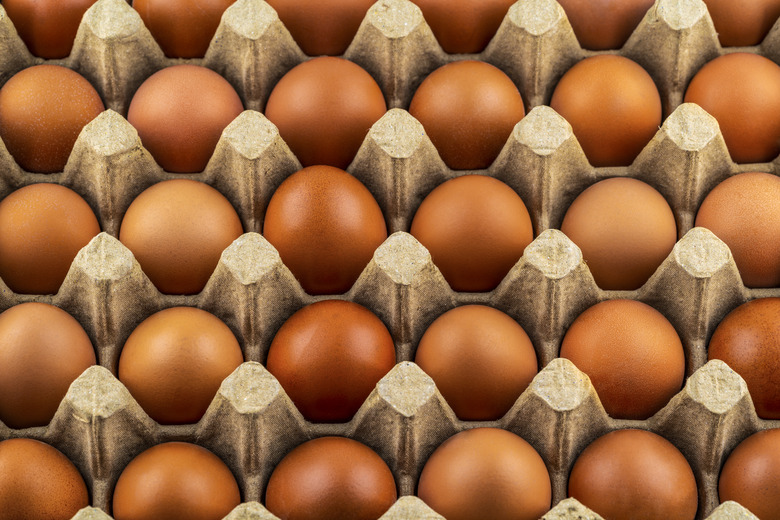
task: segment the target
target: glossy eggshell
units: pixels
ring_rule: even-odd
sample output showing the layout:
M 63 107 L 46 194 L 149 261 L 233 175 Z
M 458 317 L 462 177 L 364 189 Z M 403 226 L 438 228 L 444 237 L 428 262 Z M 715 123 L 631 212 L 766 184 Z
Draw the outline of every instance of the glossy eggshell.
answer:
M 702 203 L 696 217 L 695 225 L 709 229 L 729 247 L 744 283 L 748 287 L 780 287 L 780 180 L 777 176 L 765 173 L 752 172 L 735 175 L 718 184 L 707 196 Z
M 425 19 L 437 40 L 445 52 L 453 54 L 464 53 L 479 53 L 484 49 L 496 33 L 514 0 L 462 0 L 455 2 L 448 0 L 412 0 L 421 10 Z
M 718 57 L 702 67 L 692 79 L 686 91 L 684 101 L 698 104 L 717 120 L 732 159 L 738 163 L 752 163 L 769 162 L 780 154 L 780 77 L 780 66 L 763 56 L 745 53 L 732 53 Z
M 197 445 L 179 442 L 170 442 L 153 446 L 134 458 L 122 472 L 113 493 L 113 519 L 121 520 L 220 520 L 241 502 L 240 491 L 231 470 L 216 455 Z
M 274 375 L 297 408 L 307 420 L 315 422 L 345 422 L 350 420 L 382 377 L 394 367 L 396 356 L 393 340 L 384 324 L 369 310 L 357 304 L 341 300 L 324 300 L 309 305 L 296 312 L 281 327 L 274 338 L 268 351 L 267 368 Z
M 648 305 L 634 300 L 607 300 L 591 307 L 577 317 L 565 334 L 560 351 L 560 357 L 569 359 L 583 372 L 588 375 L 607 413 L 613 418 L 646 420 L 666 405 L 673 396 L 681 390 L 685 374 L 685 358 L 682 343 L 675 329 L 663 315 Z
M 0 520 L 70 520 L 80 509 L 89 505 L 88 489 L 78 470 L 68 458 L 55 448 L 37 440 L 18 438 L 0 442 Z
M 583 49 L 596 50 L 618 49 L 622 47 L 639 24 L 650 7 L 654 4 L 654 0 L 557 0 L 564 10 L 575 34 Z
M 198 422 L 211 403 L 222 381 L 234 371 L 244 360 L 240 346 L 230 329 L 214 315 L 199 309 L 188 307 L 174 307 L 156 313 L 144 320 L 129 336 L 121 352 L 118 367 L 118 377 L 149 416 L 160 424 L 185 424 Z
M 676 221 L 669 205 L 662 195 L 649 185 L 632 178 L 611 178 L 592 185 L 579 195 L 567 210 L 560 229 L 581 249 L 585 261 L 598 287 L 608 290 L 635 290 L 643 285 L 672 251 L 677 238 Z
M 194 294 L 201 291 L 213 272 L 224 249 L 243 233 L 241 221 L 231 203 L 215 189 L 203 183 L 185 179 L 175 179 L 158 183 L 148 188 L 135 199 L 125 213 L 120 228 L 119 239 L 133 254 L 144 272 L 160 292 L 168 294 Z
M 459 61 L 442 66 L 426 77 L 413 96 L 409 109 L 410 114 L 420 121 L 443 161 L 452 169 L 484 169 L 491 165 L 506 143 L 516 123 L 522 119 L 525 113 L 522 97 L 511 79 L 499 69 L 487 63 L 475 61 Z
M 243 106 L 238 94 L 226 80 L 210 69 L 193 65 L 175 65 L 161 70 L 149 77 L 134 94 L 129 107 L 127 119 L 135 127 L 144 146 L 164 170 L 176 173 L 200 172 L 205 169 L 226 126 L 242 113 Z
M 538 371 L 537 357 L 531 340 L 520 325 L 501 311 L 482 305 L 466 305 L 449 311 L 438 318 L 429 326 L 420 341 L 414 361 L 433 379 L 442 395 L 458 417 L 463 420 L 497 420 L 506 413 L 529 384 Z
M 302 5 L 300 0 L 268 0 L 268 4 L 275 9 L 279 17 L 303 52 L 310 56 L 329 55 L 342 55 L 356 34 L 360 25 L 368 10 L 376 0 L 320 0 Z
M 40 173 L 51 173 L 63 171 L 75 143 L 83 127 L 104 111 L 104 105 L 99 95 L 89 82 L 78 73 L 64 67 L 53 65 L 36 65 L 22 70 L 9 79 L 0 90 L 0 137 L 8 150 L 20 167 L 26 171 Z
M 341 437 L 322 437 L 307 442 L 293 449 L 276 467 L 271 475 L 266 492 L 265 504 L 269 511 L 283 520 L 375 520 L 385 513 L 398 498 L 394 478 L 386 463 L 368 447 L 356 441 Z
M 419 481 L 417 495 L 429 506 L 449 520 L 479 520 L 489 518 L 493 520 L 536 520 L 547 512 L 551 505 L 551 482 L 545 463 L 533 447 L 520 437 L 507 431 L 494 428 L 476 428 L 459 433 L 448 439 L 435 450 L 424 466 Z
M 660 94 L 650 75 L 638 64 L 626 58 L 615 55 L 596 55 L 580 61 L 565 73 L 556 86 L 549 105 L 570 123 L 574 134 L 591 164 L 597 167 L 630 165 L 657 132 L 661 123 L 662 113 Z
M 659 435 L 643 430 L 617 430 L 598 438 L 585 449 L 576 460 L 571 472 L 568 485 L 569 495 L 603 517 L 618 520 L 624 519 L 663 520 L 691 520 L 695 518 L 698 506 L 697 484 L 689 463 L 675 446 Z
M 265 116 L 277 126 L 281 136 L 303 166 L 328 165 L 344 169 L 350 164 L 372 125 L 385 114 L 387 108 L 383 94 L 376 82 L 367 72 L 357 65 L 344 59 L 332 57 L 319 57 L 305 62 L 292 69 L 278 82 L 271 93 L 266 106 Z
M 49 424 L 72 382 L 88 368 L 96 363 L 96 356 L 91 341 L 82 327 L 72 316 L 57 307 L 43 303 L 28 302 L 9 308 L 0 315 L 0 420 L 9 427 L 19 429 Z
M 224 12 L 236 0 L 133 0 L 133 8 L 137 11 L 144 23 L 167 57 L 174 58 L 203 58 L 218 27 Z
M 727 458 L 720 474 L 718 485 L 719 498 L 721 502 L 736 501 L 762 520 L 780 520 L 780 429 L 771 429 L 755 433 L 740 443 Z
M 716 30 L 722 46 L 750 46 L 760 44 L 780 16 L 780 0 L 704 0 Z
M 758 416 L 764 419 L 780 419 L 780 331 L 780 298 L 760 298 L 741 305 L 728 314 L 719 324 L 711 337 L 708 349 L 709 359 L 719 359 L 725 362 L 745 380 Z
M 533 230 L 530 216 L 522 200 L 509 186 L 493 178 L 479 175 L 468 175 L 449 180 L 436 188 L 422 201 L 411 224 L 411 234 L 430 251 L 433 261 L 454 291 L 489 291 L 496 287 L 520 258 L 525 248 L 533 239 Z
M 297 172 L 284 181 L 272 196 L 266 211 L 263 232 L 266 239 L 278 250 L 282 260 L 309 294 L 338 294 L 348 291 L 371 259 L 375 251 L 387 237 L 387 228 L 381 210 L 372 195 L 363 184 L 345 171 L 327 166 L 312 166 Z
M 87 245 L 93 237 L 100 233 L 100 226 L 91 208 L 78 194 L 63 186 L 47 183 L 31 184 L 14 192 L 0 202 L 0 277 L 13 292 L 28 294 L 50 294 L 57 293 L 68 272 L 73 261 L 80 249 Z
M 84 14 L 97 0 L 3 0 L 2 5 L 20 37 L 34 56 L 46 59 L 57 59 L 67 57 L 70 53 L 81 21 Z

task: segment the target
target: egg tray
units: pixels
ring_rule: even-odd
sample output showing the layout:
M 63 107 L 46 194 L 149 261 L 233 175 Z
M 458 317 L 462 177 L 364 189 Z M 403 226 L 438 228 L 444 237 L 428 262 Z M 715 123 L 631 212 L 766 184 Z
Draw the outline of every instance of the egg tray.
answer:
M 744 381 L 720 361 L 707 362 L 706 343 L 722 317 L 741 303 L 757 297 L 780 296 L 780 289 L 745 289 L 727 246 L 706 229 L 692 229 L 696 210 L 707 193 L 723 179 L 740 172 L 756 170 L 780 175 L 780 159 L 759 166 L 732 163 L 715 120 L 695 104 L 680 104 L 685 85 L 702 64 L 723 52 L 701 0 L 657 0 L 620 53 L 642 64 L 658 84 L 668 118 L 630 168 L 591 168 L 567 122 L 546 105 L 557 80 L 575 61 L 595 53 L 580 49 L 561 7 L 553 0 L 521 0 L 511 8 L 495 38 L 480 55 L 443 54 L 417 8 L 406 0 L 380 0 L 369 11 L 345 56 L 374 75 L 392 108 L 373 127 L 348 170 L 367 186 L 380 204 L 392 234 L 375 252 L 372 260 L 348 294 L 335 296 L 365 305 L 382 319 L 395 339 L 398 364 L 380 382 L 350 423 L 342 424 L 306 423 L 274 378 L 262 366 L 274 334 L 288 317 L 305 305 L 325 298 L 306 295 L 272 246 L 259 234 L 267 202 L 278 185 L 301 166 L 269 121 L 260 112 L 274 83 L 289 69 L 305 59 L 271 8 L 261 0 L 240 0 L 227 10 L 204 60 L 167 60 L 136 14 L 124 0 L 100 0 L 85 14 L 70 58 L 45 61 L 72 67 L 92 81 L 109 109 L 83 129 L 63 173 L 47 175 L 22 172 L 0 141 L 0 197 L 33 182 L 55 182 L 72 188 L 89 202 L 104 231 L 78 254 L 58 295 L 15 295 L 0 281 L 0 310 L 27 301 L 45 301 L 65 309 L 82 324 L 96 348 L 99 364 L 77 378 L 49 426 L 15 431 L 0 424 L 0 438 L 31 437 L 51 443 L 73 460 L 87 481 L 93 506 L 108 511 L 117 476 L 136 454 L 162 441 L 181 440 L 198 443 L 219 455 L 236 475 L 244 502 L 228 518 L 275 518 L 260 505 L 270 472 L 286 453 L 305 440 L 324 435 L 344 435 L 368 444 L 390 465 L 402 496 L 383 518 L 442 518 L 413 496 L 421 469 L 431 452 L 453 433 L 477 426 L 497 426 L 519 434 L 538 450 L 551 473 L 554 508 L 544 518 L 600 518 L 566 495 L 568 474 L 577 456 L 592 440 L 609 431 L 630 426 L 654 431 L 675 443 L 691 464 L 699 486 L 699 518 L 745 518 L 751 515 L 734 502 L 717 507 L 717 479 L 725 457 L 742 440 L 756 431 L 780 426 L 780 422 L 758 419 Z M 537 237 L 497 289 L 483 294 L 452 292 L 425 249 L 406 231 L 423 196 L 447 179 L 473 172 L 448 170 L 418 122 L 404 110 L 421 78 L 443 63 L 468 57 L 496 64 L 517 83 L 531 112 L 518 124 L 491 168 L 476 172 L 498 178 L 516 190 L 530 210 Z M 613 420 L 606 415 L 588 378 L 566 360 L 556 358 L 565 330 L 582 311 L 600 301 L 617 297 L 641 300 L 662 312 L 676 328 L 685 348 L 687 382 L 662 411 L 646 421 Z M 176 305 L 196 306 L 218 315 L 237 336 L 247 361 L 225 380 L 203 419 L 196 425 L 160 426 L 148 417 L 115 377 L 119 351 L 132 330 L 153 312 Z M 426 374 L 412 362 L 419 338 L 434 319 L 452 307 L 483 302 L 508 313 L 524 327 L 534 343 L 542 370 L 502 420 L 490 422 L 459 422 Z M 160 295 L 116 236 L 126 207 L 146 187 L 169 178 L 192 178 L 214 186 L 234 204 L 247 232 L 226 249 L 206 288 L 196 296 Z M 587 185 L 612 176 L 629 176 L 650 183 L 664 195 L 675 213 L 680 237 L 670 256 L 639 291 L 602 291 L 596 286 L 578 248 L 557 229 L 569 204 Z M 164 66 L 181 62 L 202 64 L 216 70 L 233 84 L 248 109 L 227 127 L 205 172 L 188 175 L 164 173 L 143 147 L 134 128 L 123 118 L 133 92 L 144 79 Z M 0 5 L 0 85 L 22 68 L 44 61 L 30 57 Z M 760 46 L 744 49 L 780 62 L 780 22 Z M 78 518 L 106 518 L 99 509 L 86 508 Z

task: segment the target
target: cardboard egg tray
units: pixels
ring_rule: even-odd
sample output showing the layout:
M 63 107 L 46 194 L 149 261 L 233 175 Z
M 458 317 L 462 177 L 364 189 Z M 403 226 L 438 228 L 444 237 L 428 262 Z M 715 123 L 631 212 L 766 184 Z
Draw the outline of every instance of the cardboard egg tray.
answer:
M 89 333 L 100 362 L 76 379 L 49 426 L 15 430 L 0 424 L 0 439 L 31 436 L 61 449 L 80 469 L 93 502 L 73 518 L 108 518 L 113 488 L 124 466 L 146 447 L 177 439 L 205 446 L 225 461 L 236 476 L 244 502 L 227 517 L 232 520 L 277 518 L 260 506 L 271 471 L 286 453 L 306 440 L 325 435 L 345 435 L 369 445 L 388 463 L 396 479 L 400 498 L 383 519 L 442 518 L 414 496 L 421 469 L 434 449 L 453 434 L 476 426 L 496 426 L 519 434 L 541 454 L 551 474 L 554 507 L 544 519 L 601 518 L 566 495 L 568 474 L 579 453 L 594 439 L 612 430 L 629 427 L 655 431 L 676 445 L 691 463 L 699 488 L 698 519 L 756 518 L 735 502 L 718 505 L 717 479 L 726 455 L 750 433 L 780 425 L 757 417 L 744 380 L 721 361 L 707 362 L 707 343 L 715 327 L 728 312 L 749 299 L 780 295 L 780 289 L 745 289 L 728 248 L 708 230 L 692 227 L 700 202 L 716 184 L 735 173 L 757 170 L 780 175 L 780 158 L 769 164 L 737 165 L 731 161 L 716 121 L 696 105 L 680 103 L 689 80 L 705 62 L 734 49 L 761 54 L 780 64 L 780 22 L 758 48 L 722 49 L 702 0 L 657 0 L 621 51 L 611 51 L 638 61 L 654 79 L 663 99 L 664 125 L 629 168 L 591 168 L 567 122 L 547 106 L 557 79 L 577 61 L 595 52 L 581 50 L 562 9 L 554 0 L 520 0 L 512 6 L 492 42 L 480 55 L 447 55 L 441 50 L 417 7 L 406 0 L 380 0 L 370 9 L 345 57 L 367 69 L 379 83 L 391 108 L 371 129 L 349 170 L 369 188 L 382 208 L 391 233 L 348 293 L 336 297 L 364 304 L 382 319 L 395 339 L 398 363 L 379 383 L 352 420 L 345 424 L 312 424 L 304 420 L 264 364 L 271 339 L 284 321 L 304 305 L 326 298 L 307 295 L 260 232 L 267 203 L 277 186 L 301 166 L 261 111 L 274 84 L 291 68 L 306 59 L 274 12 L 263 0 L 238 0 L 227 12 L 203 60 L 168 60 L 125 0 L 99 0 L 85 15 L 70 57 L 46 61 L 76 69 L 96 87 L 108 109 L 83 129 L 63 173 L 48 175 L 22 172 L 0 141 L 0 198 L 31 182 L 55 182 L 72 188 L 89 202 L 104 231 L 79 252 L 58 295 L 15 295 L 0 280 L 0 311 L 27 300 L 53 303 L 73 315 Z M 530 210 L 537 237 L 500 285 L 489 294 L 452 292 L 425 248 L 407 233 L 416 208 L 433 188 L 448 179 L 471 172 L 448 170 L 418 122 L 404 110 L 422 79 L 439 65 L 466 57 L 496 64 L 516 82 L 530 111 L 516 126 L 495 164 L 479 173 L 500 179 L 517 191 Z M 634 298 L 655 307 L 671 321 L 683 341 L 687 366 L 685 386 L 659 413 L 644 422 L 608 418 L 590 382 L 570 361 L 556 358 L 563 335 L 574 319 L 589 306 L 610 298 Z M 134 328 L 153 312 L 176 305 L 196 306 L 215 314 L 231 328 L 242 346 L 246 362 L 225 380 L 202 420 L 195 425 L 161 426 L 149 418 L 115 376 L 121 347 Z M 501 421 L 459 422 L 430 379 L 413 361 L 419 339 L 432 321 L 447 310 L 466 303 L 485 303 L 508 313 L 524 327 L 534 343 L 542 370 Z M 172 178 L 192 178 L 214 186 L 232 202 L 247 232 L 227 248 L 203 292 L 192 296 L 160 295 L 116 236 L 125 210 L 138 194 L 153 183 Z M 569 203 L 590 184 L 612 176 L 630 176 L 651 184 L 666 197 L 677 219 L 680 241 L 649 281 L 637 291 L 602 291 L 596 286 L 578 248 L 558 229 Z M 184 61 L 214 68 L 236 88 L 247 109 L 227 127 L 205 172 L 188 175 L 164 173 L 143 147 L 134 128 L 124 119 L 132 94 L 149 75 L 166 66 Z M 44 61 L 29 55 L 0 4 L 0 85 L 24 68 Z

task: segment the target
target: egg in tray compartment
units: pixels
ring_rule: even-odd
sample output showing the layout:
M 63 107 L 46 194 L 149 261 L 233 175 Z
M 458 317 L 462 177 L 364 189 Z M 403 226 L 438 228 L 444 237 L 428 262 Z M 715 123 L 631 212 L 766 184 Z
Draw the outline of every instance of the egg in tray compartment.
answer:
M 287 319 L 306 305 L 334 296 L 309 296 L 261 233 L 271 194 L 302 166 L 262 111 L 274 86 L 285 73 L 306 59 L 269 6 L 260 0 L 240 0 L 228 9 L 204 58 L 185 61 L 213 69 L 233 85 L 246 109 L 227 126 L 203 172 L 176 174 L 162 170 L 125 118 L 134 92 L 154 71 L 183 61 L 166 58 L 135 12 L 123 0 L 99 0 L 85 15 L 70 57 L 53 61 L 78 71 L 93 84 L 108 109 L 83 128 L 62 173 L 36 174 L 25 172 L 0 145 L 0 192 L 4 196 L 27 184 L 50 182 L 71 188 L 89 203 L 103 231 L 78 253 L 57 294 L 40 296 L 0 291 L 0 309 L 31 301 L 53 303 L 76 318 L 96 348 L 97 364 L 77 378 L 48 426 L 17 430 L 1 426 L 0 438 L 30 437 L 50 443 L 74 462 L 87 482 L 92 506 L 108 511 L 121 470 L 144 449 L 168 441 L 192 441 L 220 456 L 236 477 L 243 501 L 230 518 L 273 518 L 260 504 L 272 470 L 288 451 L 312 438 L 333 435 L 347 436 L 369 446 L 389 465 L 401 497 L 386 514 L 385 518 L 437 517 L 415 494 L 423 465 L 436 448 L 455 433 L 479 426 L 495 426 L 520 435 L 541 455 L 551 477 L 553 517 L 596 516 L 567 495 L 568 476 L 578 455 L 598 436 L 626 427 L 649 430 L 671 441 L 689 461 L 698 485 L 698 518 L 726 518 L 741 506 L 718 504 L 718 476 L 728 453 L 750 434 L 779 425 L 757 416 L 744 380 L 721 361 L 707 361 L 707 344 L 721 318 L 745 301 L 780 294 L 777 289 L 746 289 L 729 249 L 708 230 L 693 227 L 700 202 L 722 179 L 755 169 L 777 175 L 779 162 L 747 165 L 733 163 L 716 120 L 695 104 L 683 103 L 684 88 L 702 64 L 723 53 L 702 2 L 691 0 L 658 0 L 619 53 L 644 66 L 658 87 L 665 121 L 630 166 L 594 168 L 589 163 L 568 122 L 548 106 L 557 80 L 576 62 L 595 53 L 581 49 L 560 6 L 551 0 L 523 0 L 512 6 L 495 38 L 481 54 L 467 56 L 496 65 L 517 84 L 529 113 L 515 126 L 494 163 L 484 170 L 452 170 L 445 165 L 421 125 L 407 110 L 416 88 L 433 69 L 464 56 L 444 54 L 416 6 L 404 0 L 381 0 L 371 7 L 344 57 L 366 69 L 377 81 L 390 108 L 372 127 L 347 170 L 365 185 L 379 204 L 391 235 L 381 243 L 351 289 L 335 298 L 361 304 L 379 317 L 393 337 L 397 361 L 347 423 L 325 424 L 307 422 L 264 365 L 273 337 Z M 682 342 L 687 377 L 683 388 L 658 412 L 647 420 L 612 419 L 606 414 L 589 379 L 569 361 L 558 357 L 563 335 L 578 315 L 600 301 L 626 297 L 652 306 L 672 323 Z M 177 306 L 199 307 L 221 319 L 236 336 L 245 360 L 221 385 L 200 422 L 187 425 L 160 425 L 151 419 L 116 376 L 121 348 L 136 326 L 155 312 Z M 501 419 L 478 423 L 459 420 L 431 379 L 413 361 L 420 338 L 431 323 L 448 310 L 466 304 L 485 304 L 503 311 L 523 327 L 534 346 L 541 371 Z M 435 187 L 472 172 L 493 177 L 515 190 L 530 211 L 534 239 L 496 288 L 484 293 L 453 292 L 427 251 L 409 232 L 416 209 Z M 119 238 L 121 220 L 132 202 L 149 186 L 171 179 L 199 180 L 218 190 L 235 208 L 245 232 L 226 248 L 202 291 L 188 295 L 161 294 Z M 663 195 L 673 211 L 679 237 L 673 249 L 645 284 L 633 291 L 604 291 L 597 286 L 578 247 L 559 230 L 568 206 L 588 187 L 610 176 L 643 180 Z M 39 60 L 31 57 L 0 8 L 0 39 L 9 51 L 0 53 L 0 83 Z M 780 32 L 776 26 L 761 46 L 749 50 L 780 62 Z M 99 519 L 104 513 L 86 508 L 78 517 Z M 520 59 L 538 53 L 545 60 Z

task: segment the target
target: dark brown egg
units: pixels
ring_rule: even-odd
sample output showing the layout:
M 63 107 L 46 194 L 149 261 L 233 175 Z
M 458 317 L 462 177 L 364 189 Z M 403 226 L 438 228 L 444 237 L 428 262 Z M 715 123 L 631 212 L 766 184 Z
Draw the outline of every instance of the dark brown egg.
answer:
M 78 194 L 63 186 L 47 183 L 31 184 L 14 192 L 0 202 L 0 276 L 13 292 L 29 294 L 52 294 L 58 292 L 79 250 L 88 244 L 92 238 L 100 232 L 99 224 L 91 208 Z
M 0 137 L 10 153 L 21 168 L 29 172 L 50 173 L 63 171 L 75 143 L 83 127 L 103 112 L 104 106 L 100 96 L 86 79 L 72 70 L 57 65 L 37 65 L 18 72 L 0 89 Z
M 741 442 L 727 458 L 720 475 L 718 487 L 720 502 L 736 501 L 762 520 L 780 520 L 780 429 L 771 429 L 758 432 Z
M 227 326 L 215 316 L 205 311 L 189 307 L 174 307 L 156 313 L 143 321 L 128 338 L 122 350 L 118 366 L 118 377 L 150 417 L 161 424 L 184 424 L 198 422 L 211 403 L 222 381 L 234 371 L 243 361 L 243 354 L 235 337 Z
M 372 125 L 383 116 L 387 109 L 383 94 L 376 82 L 367 72 L 357 65 L 344 59 L 332 57 L 320 57 L 305 62 L 290 70 L 277 84 L 271 93 L 266 106 L 265 116 L 278 127 L 281 136 L 304 167 L 321 164 L 344 169 L 350 164 Z
M 728 314 L 717 327 L 710 340 L 708 351 L 709 359 L 719 359 L 725 362 L 745 380 L 758 416 L 764 419 L 780 419 L 780 340 L 780 298 L 760 298 L 741 305 Z
M 724 0 L 704 0 L 716 30 L 722 46 L 750 46 L 760 44 L 780 16 L 780 0 L 752 0 L 746 1 Z
M 419 343 L 414 361 L 431 377 L 447 402 L 461 420 L 497 420 L 506 413 L 529 384 L 538 371 L 537 357 L 531 340 L 520 325 L 501 311 L 482 305 L 466 305 L 449 311 L 438 318 L 429 326 Z
M 611 432 L 595 440 L 580 454 L 571 471 L 568 487 L 569 495 L 603 517 L 613 519 L 678 520 L 691 520 L 695 518 L 698 506 L 697 484 L 690 466 L 685 458 L 675 446 L 661 436 L 646 431 L 629 429 Z
M 493 520 L 537 520 L 551 508 L 551 482 L 545 463 L 533 447 L 520 437 L 507 431 L 493 428 L 478 428 L 459 433 L 447 440 L 436 449 L 425 464 L 419 481 L 417 495 L 429 506 L 449 520 L 480 520 L 489 518 Z
M 570 123 L 574 134 L 591 164 L 597 167 L 630 165 L 657 132 L 661 123 L 662 111 L 660 95 L 650 75 L 638 64 L 626 58 L 615 55 L 597 55 L 582 60 L 565 73 L 555 88 L 549 105 Z
M 315 422 L 345 422 L 351 419 L 382 377 L 394 367 L 396 357 L 393 340 L 384 324 L 369 310 L 355 303 L 339 300 L 324 300 L 307 306 L 295 313 L 281 327 L 272 341 L 267 357 L 267 368 L 277 379 L 300 412 L 307 420 Z
M 88 490 L 78 470 L 70 460 L 55 448 L 37 440 L 18 438 L 0 442 L 0 520 L 70 520 L 81 508 L 89 506 Z
M 578 40 L 584 49 L 596 50 L 619 49 L 623 46 L 653 4 L 655 0 L 557 0 L 563 8 Z
M 533 240 L 533 230 L 530 216 L 522 200 L 509 186 L 493 178 L 479 175 L 468 175 L 449 180 L 436 188 L 423 200 L 414 217 L 411 227 L 411 234 L 430 251 L 433 261 L 454 291 L 489 291 L 496 287 L 519 259 L 527 245 Z
M 33 55 L 46 59 L 57 59 L 67 57 L 70 53 L 81 21 L 84 14 L 97 0 L 3 0 L 2 5 L 19 35 Z
M 272 196 L 266 211 L 263 232 L 266 239 L 278 250 L 282 260 L 309 294 L 339 294 L 349 290 L 373 256 L 374 252 L 387 237 L 387 228 L 381 210 L 372 195 L 362 183 L 343 170 L 327 166 L 312 166 L 298 171 L 283 182 Z
M 241 502 L 239 489 L 231 470 L 216 455 L 197 445 L 179 442 L 170 442 L 153 446 L 134 458 L 122 472 L 113 493 L 113 518 L 119 520 L 220 520 Z
M 128 121 L 135 127 L 144 146 L 164 170 L 177 173 L 200 172 L 205 169 L 226 126 L 244 111 L 241 100 L 231 85 L 217 73 L 207 68 L 193 65 L 176 65 L 162 69 L 148 78 L 135 93 L 128 109 Z
M 120 241 L 131 250 L 144 272 L 160 292 L 168 294 L 194 294 L 201 291 L 213 272 L 224 249 L 243 233 L 242 224 L 231 203 L 215 189 L 203 183 L 185 179 L 174 179 L 155 184 L 140 194 L 128 208 L 122 221 L 119 236 Z
M 562 343 L 560 357 L 567 358 L 589 377 L 606 411 L 611 417 L 623 419 L 647 419 L 666 405 L 673 396 L 681 390 L 685 373 L 685 357 L 681 341 L 675 329 L 663 315 L 646 304 L 631 300 L 608 300 L 591 307 L 579 316 L 568 329 Z
M 434 71 L 420 85 L 414 95 L 409 108 L 410 114 L 420 121 L 443 161 L 452 169 L 484 169 L 491 165 L 506 143 L 516 123 L 522 119 L 525 113 L 522 97 L 511 79 L 499 69 L 487 63 L 469 60 L 450 63 Z
M 576 198 L 567 211 L 560 228 L 582 251 L 583 257 L 599 288 L 610 290 L 635 290 L 643 285 L 672 251 L 677 238 L 676 222 L 671 209 L 662 195 L 646 183 L 630 178 L 611 178 L 597 183 L 589 187 Z
M 368 447 L 356 441 L 341 437 L 322 437 L 307 442 L 297 447 L 284 457 L 271 474 L 266 492 L 266 506 L 270 512 L 282 519 L 311 520 L 375 520 L 385 513 L 396 501 L 397 495 L 394 478 L 386 463 Z

